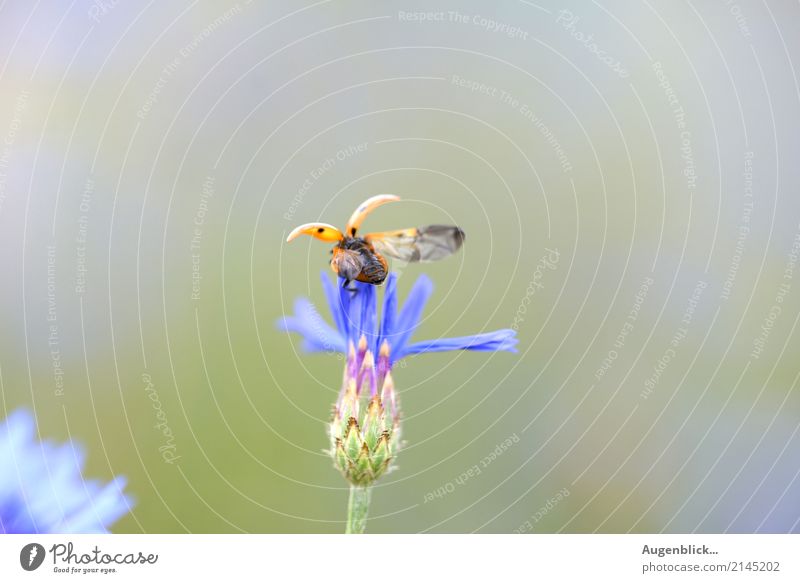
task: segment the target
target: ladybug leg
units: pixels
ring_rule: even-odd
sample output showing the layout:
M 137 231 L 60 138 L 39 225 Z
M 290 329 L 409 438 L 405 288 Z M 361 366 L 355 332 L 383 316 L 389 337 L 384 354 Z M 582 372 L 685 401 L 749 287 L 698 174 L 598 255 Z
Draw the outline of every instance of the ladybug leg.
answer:
M 346 289 L 349 292 L 354 296 L 357 292 L 358 291 L 357 287 L 353 284 L 352 286 L 349 284 L 353 283 L 353 280 L 345 279 L 347 278 L 342 278 L 342 289 Z

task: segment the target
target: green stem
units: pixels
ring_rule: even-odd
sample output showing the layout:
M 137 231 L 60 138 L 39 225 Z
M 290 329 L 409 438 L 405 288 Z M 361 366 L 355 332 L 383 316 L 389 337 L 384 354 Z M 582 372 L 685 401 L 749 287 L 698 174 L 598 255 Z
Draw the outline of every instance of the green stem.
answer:
M 369 486 L 365 487 L 351 485 L 349 499 L 347 517 L 346 534 L 363 534 L 365 530 L 371 493 L 371 489 Z

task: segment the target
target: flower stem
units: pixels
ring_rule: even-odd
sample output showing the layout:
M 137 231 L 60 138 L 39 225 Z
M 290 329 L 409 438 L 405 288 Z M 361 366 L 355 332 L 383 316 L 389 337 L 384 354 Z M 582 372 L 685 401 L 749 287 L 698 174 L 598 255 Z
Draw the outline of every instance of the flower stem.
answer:
M 351 485 L 349 499 L 347 517 L 346 534 L 363 534 L 365 530 L 371 493 L 371 488 L 368 486 L 364 487 Z

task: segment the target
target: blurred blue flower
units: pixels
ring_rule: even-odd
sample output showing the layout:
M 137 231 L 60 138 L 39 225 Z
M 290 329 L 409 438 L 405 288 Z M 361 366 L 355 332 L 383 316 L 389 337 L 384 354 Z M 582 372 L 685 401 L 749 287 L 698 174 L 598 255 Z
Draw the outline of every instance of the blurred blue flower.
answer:
M 0 426 L 0 534 L 35 533 L 107 533 L 107 527 L 132 509 L 133 502 L 123 491 L 127 480 L 119 476 L 107 484 L 83 479 L 82 472 L 86 456 L 82 447 L 70 442 L 63 444 L 40 442 L 35 439 L 35 420 L 29 411 L 21 409 L 12 413 Z
M 329 326 L 308 299 L 300 298 L 294 303 L 295 314 L 279 320 L 279 327 L 284 330 L 299 333 L 303 338 L 303 348 L 310 352 L 337 352 L 345 354 L 350 344 L 357 346 L 362 336 L 366 338 L 368 350 L 377 355 L 384 341 L 389 345 L 391 363 L 413 354 L 459 350 L 492 351 L 505 351 L 516 352 L 517 337 L 514 330 L 506 329 L 454 338 L 444 338 L 412 343 L 411 337 L 419 323 L 425 305 L 433 290 L 433 284 L 427 276 L 421 275 L 413 286 L 402 308 L 398 313 L 397 278 L 393 272 L 386 280 L 382 314 L 378 322 L 376 286 L 355 281 L 355 292 L 334 285 L 327 275 L 322 273 L 322 284 L 336 328 Z

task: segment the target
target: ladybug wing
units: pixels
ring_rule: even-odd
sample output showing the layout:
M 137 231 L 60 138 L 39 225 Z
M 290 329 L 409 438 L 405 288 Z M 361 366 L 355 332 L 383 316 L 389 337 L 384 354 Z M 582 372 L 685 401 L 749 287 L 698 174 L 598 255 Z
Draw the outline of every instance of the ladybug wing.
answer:
M 465 238 L 465 232 L 456 226 L 434 225 L 424 227 L 371 233 L 364 236 L 365 240 L 372 245 L 378 253 L 407 262 L 426 262 L 435 261 L 446 257 L 456 252 L 462 245 Z

